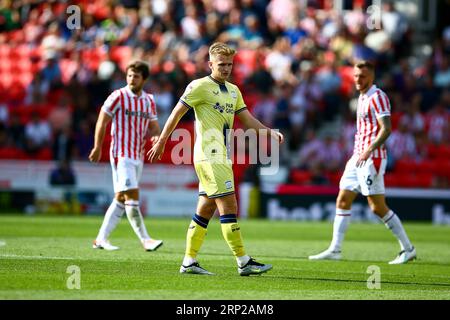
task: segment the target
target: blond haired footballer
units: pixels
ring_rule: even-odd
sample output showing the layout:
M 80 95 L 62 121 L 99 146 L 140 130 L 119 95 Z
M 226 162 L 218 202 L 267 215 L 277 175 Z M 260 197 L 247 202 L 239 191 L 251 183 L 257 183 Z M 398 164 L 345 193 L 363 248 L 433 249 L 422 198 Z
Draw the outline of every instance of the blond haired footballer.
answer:
M 282 134 L 266 127 L 253 117 L 247 109 L 240 91 L 237 86 L 227 81 L 232 71 L 233 61 L 236 51 L 223 43 L 213 43 L 209 49 L 209 66 L 211 70 L 211 75 L 192 81 L 188 86 L 166 122 L 158 141 L 147 154 L 151 162 L 160 158 L 164 150 L 165 143 L 184 114 L 190 109 L 194 109 L 196 121 L 195 125 L 196 135 L 194 150 L 194 165 L 199 181 L 199 196 L 197 210 L 188 228 L 185 255 L 180 269 L 180 273 L 212 275 L 212 273 L 202 268 L 197 261 L 197 256 L 206 235 L 208 223 L 218 208 L 223 236 L 237 260 L 239 275 L 244 276 L 264 273 L 272 269 L 272 265 L 259 263 L 246 253 L 237 219 L 237 203 L 234 190 L 233 172 L 231 162 L 227 154 L 228 129 L 233 128 L 234 117 L 237 116 L 245 127 L 257 130 L 265 129 L 274 138 L 282 143 L 284 139 Z
M 354 153 L 347 163 L 340 181 L 340 190 L 336 202 L 336 213 L 334 221 L 332 241 L 328 249 L 321 253 L 309 257 L 310 260 L 340 260 L 342 243 L 350 221 L 352 204 L 359 192 L 367 197 L 368 203 L 371 209 L 392 232 L 399 242 L 401 250 L 397 257 L 388 264 L 403 264 L 416 258 L 416 251 L 409 239 L 398 216 L 387 206 L 385 199 L 384 174 L 387 160 L 387 151 L 384 144 L 391 132 L 390 103 L 387 95 L 374 84 L 374 67 L 370 62 L 362 61 L 355 64 L 354 69 L 354 80 L 356 88 L 360 93 L 357 110 L 357 131 L 355 137 Z

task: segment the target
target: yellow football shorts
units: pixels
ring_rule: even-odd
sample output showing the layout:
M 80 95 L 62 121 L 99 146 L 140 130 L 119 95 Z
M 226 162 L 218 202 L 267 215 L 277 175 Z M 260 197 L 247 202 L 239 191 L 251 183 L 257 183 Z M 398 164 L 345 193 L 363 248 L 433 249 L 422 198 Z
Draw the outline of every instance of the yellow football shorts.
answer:
M 214 198 L 229 195 L 235 193 L 234 184 L 234 179 L 231 161 L 221 162 L 213 162 L 206 160 L 193 163 L 199 180 L 199 195 L 205 195 L 209 198 Z

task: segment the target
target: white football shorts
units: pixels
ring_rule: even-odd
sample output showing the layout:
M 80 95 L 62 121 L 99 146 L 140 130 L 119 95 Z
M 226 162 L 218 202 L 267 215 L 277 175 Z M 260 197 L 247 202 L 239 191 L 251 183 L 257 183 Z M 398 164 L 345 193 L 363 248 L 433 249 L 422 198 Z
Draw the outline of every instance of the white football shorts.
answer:
M 348 190 L 359 193 L 365 196 L 380 194 L 385 194 L 384 177 L 387 162 L 386 159 L 378 159 L 369 158 L 365 163 L 363 167 L 357 168 L 356 163 L 358 159 L 358 155 L 354 155 L 348 160 L 343 174 L 340 180 L 339 187 L 342 190 Z
M 135 160 L 121 157 L 115 158 L 111 156 L 110 161 L 112 169 L 112 174 L 114 191 L 115 193 L 129 190 L 133 189 L 137 189 L 142 175 L 143 165 L 143 160 Z

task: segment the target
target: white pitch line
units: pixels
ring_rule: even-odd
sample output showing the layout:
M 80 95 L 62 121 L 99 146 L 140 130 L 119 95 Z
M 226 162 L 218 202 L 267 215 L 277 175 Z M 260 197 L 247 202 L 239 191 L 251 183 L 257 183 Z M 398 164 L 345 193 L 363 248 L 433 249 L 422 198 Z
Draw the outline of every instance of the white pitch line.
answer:
M 46 256 L 31 256 L 23 255 L 5 254 L 1 254 L 0 257 L 2 258 L 6 258 L 25 259 L 39 259 L 58 260 L 76 260 L 76 258 L 70 257 L 64 257 Z

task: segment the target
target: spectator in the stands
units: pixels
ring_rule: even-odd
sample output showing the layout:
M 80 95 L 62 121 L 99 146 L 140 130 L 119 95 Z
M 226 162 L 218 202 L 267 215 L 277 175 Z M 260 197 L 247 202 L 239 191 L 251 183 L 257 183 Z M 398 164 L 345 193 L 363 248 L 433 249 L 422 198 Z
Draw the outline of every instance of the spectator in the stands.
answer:
M 9 124 L 7 128 L 8 129 L 9 145 L 17 148 L 24 149 L 25 145 L 25 131 L 24 126 L 21 122 L 20 116 L 17 112 L 13 112 L 10 117 L 9 122 Z
M 35 154 L 43 148 L 48 147 L 51 139 L 51 131 L 50 126 L 47 120 L 41 119 L 40 115 L 37 111 L 32 112 L 30 121 L 25 125 L 25 150 L 30 154 Z
M 417 160 L 418 156 L 416 146 L 415 139 L 412 133 L 408 130 L 408 126 L 407 119 L 405 118 L 399 122 L 397 130 L 393 130 L 388 140 L 387 139 L 386 145 L 388 152 L 388 158 L 387 165 L 388 169 L 394 168 L 397 161 L 405 159 L 406 160 Z
M 405 108 L 406 113 L 401 116 L 400 121 L 401 123 L 405 123 L 407 127 L 409 132 L 415 135 L 419 134 L 425 130 L 425 118 L 421 112 L 420 113 L 421 95 L 416 93 L 415 95 L 411 97 L 410 101 L 407 108 Z
M 450 63 L 449 56 L 444 56 L 440 65 L 439 66 L 434 78 L 434 83 L 437 87 L 444 88 L 449 88 L 450 86 Z
M 317 81 L 316 81 L 312 63 L 308 61 L 302 61 L 298 72 L 299 74 L 299 83 L 294 88 L 290 101 L 289 117 L 291 124 L 291 146 L 294 150 L 298 148 L 302 132 L 306 123 L 315 126 L 318 114 L 321 106 L 322 97 L 323 93 Z
M 26 94 L 24 102 L 28 105 L 35 104 L 39 104 L 45 102 L 47 94 L 50 88 L 50 83 L 46 81 L 44 81 L 41 74 L 37 73 L 34 77 L 30 84 L 27 86 L 26 90 Z
M 341 168 L 344 159 L 341 152 L 342 148 L 338 141 L 338 135 L 331 132 L 326 132 L 321 140 L 322 144 L 320 152 L 320 162 L 326 171 L 335 172 Z
M 54 53 L 49 53 L 46 57 L 46 62 L 45 66 L 41 71 L 42 80 L 44 83 L 43 85 L 49 88 L 49 90 L 59 89 L 62 88 L 62 75 L 61 70 L 59 66 L 59 61 L 57 57 Z
M 53 132 L 59 131 L 67 127 L 71 126 L 72 120 L 71 116 L 72 112 L 70 104 L 69 106 L 70 101 L 69 97 L 65 93 L 60 96 L 57 104 L 53 105 L 49 113 L 48 112 L 47 120 Z
M 265 65 L 268 70 L 271 74 L 276 83 L 281 83 L 286 81 L 290 83 L 295 83 L 295 77 L 292 73 L 291 68 L 293 60 L 289 50 L 291 50 L 290 45 L 289 39 L 285 37 L 282 37 L 277 39 L 273 47 L 267 55 L 265 59 Z
M 77 160 L 86 161 L 88 158 L 88 156 L 93 147 L 93 136 L 94 132 L 93 127 L 87 119 L 82 119 L 79 123 L 79 129 L 74 132 L 74 143 L 75 145 L 73 157 Z
M 309 168 L 311 175 L 310 179 L 309 184 L 314 185 L 328 185 L 331 183 L 330 182 L 325 173 L 324 167 L 323 167 L 322 163 L 313 163 Z
M 289 100 L 292 95 L 293 87 L 288 83 L 283 83 L 277 88 L 276 97 L 277 95 L 276 106 L 276 112 L 274 118 L 274 127 L 279 129 L 283 134 L 288 134 L 291 125 L 290 121 L 289 112 Z
M 427 72 L 423 75 L 422 84 L 420 88 L 421 102 L 421 109 L 420 107 L 421 112 L 427 112 L 437 103 L 440 98 L 440 88 L 434 86 L 433 79 L 432 75 Z
M 394 1 L 389 1 L 383 1 L 382 8 L 381 16 L 381 20 L 383 28 L 388 34 L 393 43 L 395 51 L 397 58 L 407 53 L 409 49 L 409 41 L 408 37 L 409 25 L 407 20 L 405 16 L 394 8 Z
M 273 123 L 275 118 L 276 110 L 277 107 L 276 102 L 271 90 L 269 91 L 260 93 L 260 98 L 256 103 L 253 110 L 253 114 L 265 125 L 269 127 L 273 127 Z
M 0 148 L 4 148 L 9 146 L 8 139 L 8 131 L 5 123 L 1 122 L 0 123 Z
M 59 161 L 57 167 L 54 168 L 50 173 L 49 179 L 50 185 L 55 186 L 75 186 L 76 184 L 76 179 L 75 174 L 71 166 L 69 161 L 65 160 L 61 160 L 63 161 Z
M 63 161 L 64 160 L 71 161 L 74 151 L 75 143 L 72 132 L 70 126 L 66 126 L 59 129 L 55 131 L 54 136 L 52 140 L 52 150 L 53 160 Z
M 41 46 L 43 51 L 43 57 L 52 57 L 57 61 L 61 58 L 63 50 L 66 44 L 64 39 L 61 35 L 60 28 L 57 22 L 55 21 L 50 23 L 47 30 L 47 34 L 43 38 L 41 42 Z
M 439 101 L 426 115 L 428 138 L 431 143 L 439 145 L 440 144 L 449 143 L 450 127 L 450 111 L 444 107 L 443 101 Z
M 8 122 L 9 118 L 9 111 L 7 105 L 8 104 L 2 103 L 0 101 L 0 123 L 2 123 L 6 124 Z
M 267 92 L 273 88 L 275 82 L 271 74 L 267 69 L 264 64 L 263 53 L 259 52 L 256 59 L 256 66 L 255 71 L 248 76 L 244 81 L 246 89 L 252 92 Z
M 323 149 L 323 144 L 321 140 L 317 137 L 315 131 L 312 129 L 308 129 L 305 135 L 305 140 L 300 149 L 297 159 L 293 158 L 293 166 L 302 169 L 307 170 L 311 164 L 316 163 L 321 163 L 322 158 L 320 153 Z
M 245 24 L 244 31 L 243 39 L 244 41 L 243 46 L 247 48 L 255 49 L 262 45 L 264 41 L 264 40 L 260 31 L 260 24 L 257 16 L 255 15 L 249 15 L 244 18 L 244 26 Z

